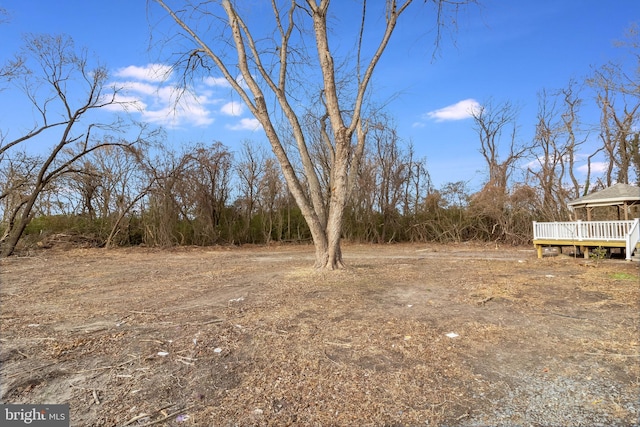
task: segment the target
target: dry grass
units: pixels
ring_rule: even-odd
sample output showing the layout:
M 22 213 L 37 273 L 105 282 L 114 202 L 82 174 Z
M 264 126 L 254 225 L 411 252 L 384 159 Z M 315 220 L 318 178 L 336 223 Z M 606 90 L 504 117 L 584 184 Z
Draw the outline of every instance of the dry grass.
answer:
M 345 249 L 350 269 L 326 274 L 312 270 L 311 247 L 104 251 L 91 249 L 62 252 L 39 252 L 36 257 L 2 260 L 1 370 L 3 402 L 69 402 L 75 425 L 346 425 L 538 425 L 633 424 L 638 417 L 637 388 L 640 383 L 638 325 L 639 293 L 637 264 L 603 260 L 595 269 L 568 257 L 537 260 L 531 250 L 495 251 L 473 246 L 449 248 L 402 245 L 381 247 L 351 246 Z

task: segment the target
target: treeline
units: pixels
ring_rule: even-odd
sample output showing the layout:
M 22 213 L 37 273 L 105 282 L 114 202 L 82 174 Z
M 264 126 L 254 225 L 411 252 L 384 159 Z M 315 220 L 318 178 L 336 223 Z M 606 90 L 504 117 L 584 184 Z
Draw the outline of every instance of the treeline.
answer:
M 221 142 L 201 143 L 180 147 L 167 140 L 162 131 L 132 122 L 128 117 L 115 114 L 97 115 L 98 110 L 122 111 L 126 103 L 118 98 L 118 88 L 111 88 L 105 67 L 89 68 L 86 56 L 76 53 L 69 38 L 44 35 L 31 38 L 26 53 L 0 68 L 0 92 L 13 85 L 28 97 L 37 120 L 33 128 L 22 134 L 0 133 L 0 256 L 10 256 L 19 245 L 46 244 L 56 236 L 97 246 L 147 245 L 152 246 L 237 244 L 267 244 L 273 242 L 310 242 L 310 231 L 290 193 L 271 149 L 247 140 L 236 151 Z M 379 112 L 366 118 L 366 148 L 353 175 L 341 234 L 348 241 L 368 243 L 492 241 L 510 244 L 525 244 L 532 238 L 532 221 L 555 221 L 572 219 L 566 202 L 616 183 L 640 184 L 640 77 L 637 66 L 631 73 L 612 63 L 597 69 L 583 83 L 571 82 L 563 90 L 540 93 L 533 139 L 519 137 L 518 108 L 508 102 L 487 101 L 471 114 L 485 173 L 481 183 L 449 182 L 437 188 L 431 182 L 427 160 L 416 156 L 413 145 L 400 138 L 391 118 Z M 327 202 L 331 197 L 332 150 L 321 136 L 320 119 L 310 114 L 303 119 L 309 142 L 308 150 Z M 587 101 L 599 108 L 598 123 L 585 123 L 580 112 Z M 633 64 L 640 64 L 637 26 L 632 28 L 628 45 L 634 53 Z M 291 143 L 292 166 L 304 185 L 304 170 Z M 70 98 L 64 90 L 85 96 Z
M 155 246 L 233 244 L 310 241 L 311 236 L 299 209 L 288 192 L 277 163 L 268 150 L 247 141 L 237 153 L 221 143 L 197 144 L 177 150 L 155 145 L 105 146 L 85 155 L 80 164 L 47 183 L 41 191 L 23 238 L 23 244 L 37 244 L 61 237 L 98 246 L 148 245 Z M 561 203 L 551 210 L 540 188 L 523 182 L 506 187 L 487 185 L 480 192 L 471 193 L 466 182 L 453 182 L 436 189 L 431 183 L 426 160 L 415 156 L 412 146 L 399 139 L 394 131 L 382 127 L 373 134 L 350 198 L 343 230 L 344 239 L 355 242 L 385 243 L 392 242 L 457 242 L 474 240 L 521 244 L 530 241 L 532 220 L 554 220 L 567 215 Z M 5 236 L 9 234 L 10 218 L 20 213 L 22 196 L 34 183 L 29 171 L 38 170 L 39 157 L 21 158 L 20 169 L 15 162 L 3 162 L 0 166 L 3 191 L 11 187 L 10 195 L 2 200 L 5 217 L 2 228 Z M 314 153 L 321 169 L 322 151 Z M 569 197 L 567 192 L 553 195 L 555 199 Z
M 310 241 L 311 237 L 303 217 L 289 193 L 276 161 L 267 149 L 247 141 L 237 153 L 221 143 L 198 144 L 176 150 L 167 147 L 138 144 L 134 146 L 105 146 L 87 153 L 80 163 L 44 185 L 33 208 L 32 217 L 24 233 L 24 245 L 45 241 L 47 236 L 63 234 L 70 238 L 100 246 L 146 245 L 155 246 L 232 244 Z M 416 158 L 412 145 L 400 140 L 391 129 L 383 128 L 373 133 L 347 207 L 343 230 L 344 239 L 355 242 L 385 243 L 392 242 L 458 242 L 472 240 L 525 244 L 531 239 L 532 221 L 569 220 L 565 202 L 578 196 L 576 189 L 548 181 L 564 168 L 537 169 L 516 181 L 498 174 L 479 191 L 472 192 L 466 182 L 452 182 L 435 189 L 430 179 L 426 158 Z M 24 196 L 33 186 L 41 157 L 23 157 L 18 160 L 0 162 L 1 189 L 7 196 L 2 199 L 2 230 L 5 239 L 23 207 Z M 322 168 L 323 157 L 321 150 L 315 153 L 318 167 Z M 499 164 L 496 168 L 504 171 L 516 164 Z M 601 178 L 594 190 L 607 185 Z

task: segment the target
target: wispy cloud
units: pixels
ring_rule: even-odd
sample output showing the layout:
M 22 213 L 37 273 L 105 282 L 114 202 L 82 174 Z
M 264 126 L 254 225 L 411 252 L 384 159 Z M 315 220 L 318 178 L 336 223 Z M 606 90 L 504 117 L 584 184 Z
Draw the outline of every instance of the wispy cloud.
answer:
M 204 84 L 208 86 L 219 87 L 230 87 L 230 85 L 228 81 L 223 77 L 206 77 L 204 80 Z
M 482 108 L 479 102 L 473 99 L 465 99 L 454 104 L 432 111 L 426 113 L 422 118 L 438 121 L 436 122 L 462 120 L 470 118 Z
M 230 88 L 231 84 L 227 80 L 226 78 L 222 77 L 213 77 L 209 76 L 211 77 L 206 77 L 203 81 L 204 84 L 211 87 L 219 87 Z M 248 89 L 248 86 L 245 81 L 241 75 L 236 78 L 236 82 L 244 89 Z
M 257 119 L 253 118 L 242 118 L 237 124 L 228 126 L 228 129 L 233 130 L 246 130 L 255 131 L 262 128 L 261 124 Z
M 602 173 L 606 172 L 609 166 L 607 162 L 592 162 L 590 166 L 591 170 L 591 173 L 596 173 L 594 174 Z M 588 173 L 588 168 L 589 166 L 585 164 L 585 165 L 578 167 L 577 170 L 584 174 Z
M 172 68 L 169 66 L 161 64 L 149 64 L 143 67 L 133 65 L 116 70 L 114 74 L 116 77 L 128 79 L 132 79 L 159 83 L 160 82 L 168 80 L 172 74 Z
M 244 104 L 234 101 L 226 103 L 222 106 L 220 110 L 223 114 L 231 116 L 240 116 L 243 114 L 244 110 Z

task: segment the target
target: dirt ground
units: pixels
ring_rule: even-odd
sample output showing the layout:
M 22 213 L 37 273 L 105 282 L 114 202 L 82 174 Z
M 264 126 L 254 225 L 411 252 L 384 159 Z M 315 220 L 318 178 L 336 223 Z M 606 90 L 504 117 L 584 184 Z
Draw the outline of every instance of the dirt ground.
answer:
M 533 248 L 498 248 L 489 245 L 346 245 L 343 250 L 349 269 L 337 272 L 314 272 L 312 246 L 156 249 L 50 249 L 1 260 L 0 393 L 2 403 L 70 403 L 72 426 L 245 426 L 253 425 L 374 426 L 383 425 L 516 426 L 632 426 L 640 422 L 640 294 L 639 263 L 620 260 L 586 260 L 564 255 L 537 259 Z

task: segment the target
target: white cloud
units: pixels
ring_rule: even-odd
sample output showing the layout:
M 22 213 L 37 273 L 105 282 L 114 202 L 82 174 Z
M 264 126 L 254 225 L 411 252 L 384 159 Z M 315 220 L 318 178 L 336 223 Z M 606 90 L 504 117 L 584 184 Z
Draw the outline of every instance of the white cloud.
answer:
M 160 64 L 149 64 L 145 66 L 133 65 L 115 70 L 113 86 L 117 88 L 116 103 L 107 108 L 112 111 L 127 111 L 138 114 L 141 120 L 170 128 L 193 127 L 207 127 L 214 122 L 216 115 L 233 117 L 236 122 L 225 126 L 231 130 L 245 130 L 254 131 L 262 128 L 260 124 L 255 118 L 240 118 L 248 110 L 242 102 L 228 100 L 231 93 L 229 84 L 224 78 L 206 77 L 200 84 L 185 90 L 172 80 L 172 67 Z M 238 79 L 239 84 L 244 85 L 243 79 Z M 222 96 L 228 96 L 225 100 Z
M 145 110 L 142 115 L 144 120 L 151 123 L 157 123 L 170 128 L 176 128 L 190 125 L 198 127 L 206 127 L 215 121 L 210 117 L 207 111 L 203 109 L 183 108 L 177 108 L 170 107 L 156 110 Z
M 161 64 L 148 64 L 147 66 L 141 67 L 133 65 L 119 69 L 115 72 L 115 76 L 121 78 L 132 78 L 138 80 L 153 82 L 161 82 L 169 79 L 172 73 L 172 69 L 170 66 Z
M 148 96 L 156 94 L 158 91 L 158 86 L 147 83 L 132 81 L 126 81 L 118 83 L 120 88 L 128 93 L 132 92 L 137 93 L 143 95 L 148 95 Z
M 210 103 L 207 97 L 200 96 L 196 96 L 189 92 L 183 92 L 179 91 L 174 87 L 164 87 L 159 89 L 157 97 L 154 100 L 154 104 L 143 112 L 143 118 L 151 122 L 160 124 L 171 127 L 178 127 L 190 125 L 200 127 L 205 127 L 214 122 L 210 112 L 207 106 Z
M 143 121 L 173 128 L 184 126 L 206 127 L 214 122 L 211 112 L 207 107 L 214 102 L 207 96 L 197 96 L 172 85 L 159 86 L 143 82 L 132 81 L 116 82 L 116 86 L 121 88 L 116 97 L 116 103 L 107 108 L 112 111 L 136 111 L 140 114 Z
M 222 106 L 220 110 L 223 114 L 231 116 L 241 116 L 244 110 L 244 105 L 239 102 L 233 101 L 227 103 Z
M 231 84 L 227 80 L 226 78 L 222 77 L 206 77 L 203 81 L 205 85 L 215 87 L 220 87 L 231 88 Z M 248 89 L 248 86 L 245 81 L 243 77 L 240 75 L 236 78 L 236 82 L 244 89 Z
M 206 77 L 204 80 L 204 84 L 208 86 L 221 87 L 230 87 L 230 85 L 226 78 L 222 77 Z
M 606 172 L 609 165 L 607 162 L 592 162 L 591 165 L 591 173 L 596 173 L 594 174 L 602 173 Z M 577 168 L 579 172 L 586 174 L 588 171 L 588 165 L 584 165 Z
M 260 123 L 257 119 L 253 118 L 243 118 L 235 125 L 227 126 L 231 130 L 245 130 L 256 131 L 262 127 Z
M 475 99 L 466 99 L 443 108 L 426 113 L 425 118 L 431 119 L 437 121 L 437 122 L 461 120 L 471 118 L 473 114 L 478 112 L 481 108 L 481 106 Z
M 139 97 L 117 94 L 114 99 L 113 98 L 114 103 L 109 104 L 102 108 L 111 111 L 118 112 L 136 110 L 140 112 L 145 110 L 147 106 Z M 104 96 L 103 99 L 104 102 L 110 102 L 112 101 L 110 96 Z

